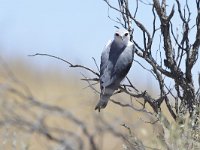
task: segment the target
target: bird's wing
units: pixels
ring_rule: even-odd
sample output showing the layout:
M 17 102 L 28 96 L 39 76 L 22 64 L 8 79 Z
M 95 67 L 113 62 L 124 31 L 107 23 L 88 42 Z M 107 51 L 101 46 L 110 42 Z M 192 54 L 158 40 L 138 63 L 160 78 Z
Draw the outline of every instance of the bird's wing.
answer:
M 100 70 L 100 76 L 102 76 L 103 75 L 108 64 L 109 55 L 110 49 L 112 42 L 112 40 L 109 40 L 107 44 L 105 46 L 101 55 L 101 59 Z
M 111 76 L 113 78 L 115 78 L 115 76 L 119 78 L 122 78 L 123 79 L 127 74 L 130 68 L 133 61 L 135 48 L 133 44 L 134 43 L 129 42 L 129 43 L 120 56 L 117 61 L 113 69 Z
M 119 84 L 126 76 L 128 72 L 129 71 L 133 61 L 134 53 L 134 48 L 133 43 L 130 42 L 124 50 L 120 55 L 115 64 L 108 60 L 107 66 L 104 71 L 104 73 L 102 77 L 103 87 L 106 87 L 114 83 Z
M 109 62 L 109 57 L 112 41 L 113 40 L 109 40 L 105 47 L 104 48 L 104 49 L 101 56 L 100 72 L 100 86 L 102 90 L 104 86 L 105 88 L 104 84 L 108 82 L 110 79 L 111 74 L 110 70 L 112 70 L 109 68 L 112 68 L 112 65 L 110 61 Z
M 132 51 L 133 47 L 133 45 L 131 46 L 127 46 L 123 53 L 120 56 L 116 63 L 114 68 L 113 69 L 111 76 L 111 77 L 113 81 L 111 82 L 121 82 L 126 76 L 131 67 L 133 60 L 134 55 L 134 51 Z

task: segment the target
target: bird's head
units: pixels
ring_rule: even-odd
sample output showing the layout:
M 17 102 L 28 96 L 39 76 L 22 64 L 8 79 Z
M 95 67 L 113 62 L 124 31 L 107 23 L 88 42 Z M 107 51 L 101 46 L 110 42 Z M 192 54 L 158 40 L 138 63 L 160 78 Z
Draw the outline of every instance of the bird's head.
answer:
M 130 35 L 128 31 L 124 29 L 119 29 L 115 32 L 114 37 L 114 41 L 119 44 L 125 46 L 127 45 L 130 40 Z

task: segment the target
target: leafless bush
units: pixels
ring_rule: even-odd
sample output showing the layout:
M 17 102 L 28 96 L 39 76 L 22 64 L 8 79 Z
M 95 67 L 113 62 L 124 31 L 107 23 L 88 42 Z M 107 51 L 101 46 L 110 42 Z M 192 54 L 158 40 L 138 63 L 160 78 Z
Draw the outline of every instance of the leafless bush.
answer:
M 171 1 L 161 0 L 163 1 L 155 0 L 149 2 L 141 0 L 135 0 L 133 3 L 127 0 L 118 0 L 118 6 L 116 6 L 108 0 L 104 0 L 109 8 L 119 13 L 119 17 L 114 18 L 108 14 L 110 19 L 114 20 L 117 24 L 122 26 L 130 32 L 131 36 L 131 40 L 136 46 L 136 54 L 135 63 L 138 63 L 143 69 L 151 74 L 155 79 L 160 88 L 157 92 L 159 97 L 154 97 L 145 90 L 141 90 L 137 87 L 127 78 L 127 84 L 122 84 L 119 89 L 115 94 L 121 93 L 125 93 L 131 97 L 131 101 L 127 103 L 123 103 L 115 100 L 110 100 L 115 104 L 119 105 L 125 109 L 128 108 L 146 113 L 152 119 L 148 122 L 154 126 L 159 122 L 162 130 L 158 137 L 163 149 L 200 149 L 199 116 L 200 102 L 199 98 L 200 92 L 200 75 L 196 78 L 198 71 L 194 69 L 198 62 L 198 54 L 200 43 L 200 3 L 198 0 L 194 1 L 181 1 L 177 0 Z M 46 104 L 34 97 L 29 89 L 15 78 L 9 70 L 8 72 L 10 79 L 22 88 L 18 90 L 10 84 L 1 85 L 2 108 L 3 107 L 10 112 L 1 112 L 3 116 L 0 121 L 0 125 L 8 124 L 16 126 L 28 132 L 36 132 L 43 135 L 47 138 L 61 145 L 66 149 L 84 149 L 84 141 L 80 136 L 73 132 L 56 128 L 51 128 L 45 121 L 49 113 L 60 116 L 72 122 L 81 129 L 83 135 L 88 141 L 90 149 L 101 149 L 95 139 L 100 132 L 109 132 L 118 137 L 122 138 L 125 143 L 124 149 L 151 149 L 151 147 L 145 146 L 134 134 L 126 124 L 121 125 L 130 133 L 126 136 L 117 130 L 99 116 L 94 115 L 101 121 L 102 125 L 96 125 L 95 130 L 99 132 L 92 132 L 87 125 L 87 122 L 81 120 L 76 116 L 70 112 L 60 107 Z M 82 80 L 88 83 L 89 87 L 98 94 L 98 90 L 94 85 L 99 82 L 99 74 L 98 67 L 96 71 L 83 65 L 75 65 L 61 58 L 47 54 L 41 54 L 39 53 L 31 56 L 41 55 L 55 58 L 63 61 L 71 67 L 86 70 L 94 75 L 90 78 L 84 75 Z M 7 91 L 16 96 L 11 99 L 14 103 L 18 103 L 18 109 L 22 108 L 26 112 L 24 116 L 19 115 L 8 103 L 6 95 Z M 150 12 L 144 12 L 151 15 L 148 20 L 149 26 L 144 25 L 143 18 L 137 17 L 141 7 L 149 8 Z M 170 114 L 174 120 L 174 124 L 170 122 L 161 108 L 162 103 L 165 103 Z M 29 108 L 36 107 L 42 112 L 42 115 L 38 115 Z M 140 108 L 133 106 L 133 101 L 137 102 L 141 107 Z M 135 31 L 142 33 L 140 37 L 136 37 Z M 152 111 L 146 107 L 147 103 L 151 107 Z M 25 115 L 32 116 L 31 119 Z M 146 64 L 140 63 L 143 60 Z M 94 59 L 95 64 L 98 65 Z
M 135 0 L 133 3 L 127 0 L 118 0 L 118 7 L 108 0 L 104 0 L 110 10 L 111 9 L 119 13 L 119 16 L 115 17 L 111 17 L 108 9 L 108 17 L 129 31 L 131 35 L 131 41 L 133 41 L 137 49 L 135 53 L 138 56 L 135 61 L 137 63 L 146 71 L 150 72 L 157 82 L 159 89 L 157 92 L 160 96 L 155 98 L 145 90 L 141 91 L 127 78 L 129 84 L 125 85 L 122 85 L 115 94 L 123 92 L 138 100 L 139 98 L 144 100 L 139 102 L 143 107 L 139 111 L 146 111 L 146 103 L 150 105 L 154 112 L 146 112 L 155 116 L 163 124 L 163 128 L 165 128 L 170 132 L 172 129 L 171 125 L 163 113 L 161 108 L 161 104 L 165 103 L 171 116 L 178 125 L 179 126 L 188 126 L 191 133 L 196 132 L 189 138 L 199 142 L 199 110 L 200 106 L 199 93 L 200 89 L 199 78 L 195 78 L 195 75 L 198 75 L 198 70 L 193 70 L 198 63 L 198 54 L 200 43 L 200 3 L 198 0 L 190 2 L 186 0 L 180 2 L 179 0 L 171 1 L 161 0 L 163 1 L 155 0 L 148 2 L 140 0 Z M 71 63 L 67 62 L 71 67 L 77 67 L 85 69 L 94 74 L 95 78 L 87 78 L 85 75 L 83 80 L 88 82 L 89 86 L 98 93 L 98 90 L 93 86 L 94 82 L 98 82 L 99 73 L 87 67 L 78 65 L 72 65 Z M 144 7 L 152 11 L 143 13 L 152 14 L 148 21 L 149 26 L 143 25 L 143 18 L 137 18 L 138 14 L 141 7 Z M 113 102 L 123 107 L 129 107 L 135 109 L 132 104 L 124 104 L 111 100 Z M 141 35 L 139 38 L 133 33 L 140 30 Z M 179 136 L 182 140 L 182 135 L 186 132 L 185 129 Z M 139 60 L 145 60 L 146 65 L 142 64 Z M 171 149 L 167 141 L 165 143 L 169 149 Z M 45 54 L 35 54 L 38 55 L 46 55 L 51 57 L 55 57 Z
M 161 105 L 164 101 L 174 121 L 181 123 L 185 122 L 186 113 L 189 113 L 191 125 L 198 130 L 199 124 L 199 109 L 200 105 L 199 94 L 199 80 L 194 76 L 198 74 L 198 70 L 194 70 L 195 64 L 198 65 L 198 54 L 200 42 L 200 3 L 198 0 L 194 1 L 181 1 L 177 0 L 173 1 L 159 0 L 154 0 L 151 2 L 136 0 L 134 5 L 130 5 L 128 0 L 118 0 L 118 7 L 115 7 L 112 3 L 107 0 L 104 0 L 109 8 L 113 9 L 118 12 L 121 16 L 113 20 L 129 30 L 132 35 L 132 40 L 137 48 L 136 54 L 140 58 L 145 61 L 150 68 L 143 71 L 149 71 L 156 80 L 159 86 L 159 98 L 154 98 L 145 91 L 140 93 L 145 103 L 149 103 L 153 110 L 158 114 L 162 113 Z M 144 12 L 152 15 L 150 16 L 148 21 L 150 26 L 146 26 L 142 23 L 144 18 L 137 18 L 138 11 L 141 7 L 149 8 L 151 8 L 151 12 Z M 141 38 L 135 37 L 133 31 L 138 30 L 142 33 Z M 130 92 L 131 96 L 138 98 L 138 94 Z M 125 92 L 129 93 L 126 85 Z M 157 42 L 158 37 L 160 37 L 160 42 Z M 144 68 L 148 68 L 140 63 L 139 63 Z M 169 86 L 167 81 L 172 81 Z M 159 59 L 157 59 L 157 54 L 159 54 Z M 178 26 L 181 25 L 181 28 Z
M 86 149 L 97 150 L 102 149 L 102 144 L 97 140 L 104 134 L 111 134 L 113 137 L 121 139 L 125 143 L 129 142 L 128 133 L 127 131 L 127 135 L 122 132 L 117 130 L 116 126 L 121 126 L 119 122 L 116 123 L 114 122 L 111 124 L 105 120 L 103 116 L 98 115 L 94 113 L 93 115 L 94 125 L 92 125 L 86 119 L 80 118 L 75 114 L 74 114 L 67 109 L 56 105 L 52 105 L 44 102 L 44 100 L 38 99 L 32 92 L 32 91 L 27 84 L 23 82 L 23 80 L 17 78 L 13 72 L 9 69 L 9 65 L 3 61 L 1 57 L 1 66 L 0 68 L 1 74 L 0 78 L 4 81 L 0 85 L 0 103 L 1 113 L 0 118 L 1 134 L 3 131 L 3 137 L 0 136 L 4 140 L 1 144 L 0 148 L 5 149 L 9 144 L 5 141 L 11 140 L 11 147 L 14 149 L 29 149 L 29 145 L 26 139 L 29 139 L 31 135 L 35 134 L 40 135 L 47 139 L 49 141 L 45 148 L 50 149 L 56 149 L 77 150 Z M 71 130 L 64 126 L 63 127 L 52 125 L 48 120 L 53 118 L 59 118 L 66 123 L 71 122 L 76 130 Z M 92 72 L 98 76 L 98 73 L 95 72 L 86 67 L 79 65 L 75 65 L 71 64 L 71 67 L 77 67 L 85 69 Z M 135 144 L 139 141 L 140 145 L 136 147 L 139 147 L 144 150 L 144 146 L 140 140 L 136 140 Z M 77 133 L 77 129 L 81 131 Z M 133 138 L 137 135 L 132 136 Z M 20 144 L 20 146 L 16 146 Z

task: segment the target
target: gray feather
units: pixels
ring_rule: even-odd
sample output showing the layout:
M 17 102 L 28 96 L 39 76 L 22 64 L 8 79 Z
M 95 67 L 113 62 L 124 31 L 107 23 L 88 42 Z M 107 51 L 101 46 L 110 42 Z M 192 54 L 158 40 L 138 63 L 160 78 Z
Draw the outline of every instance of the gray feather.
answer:
M 101 86 L 106 87 L 110 85 L 115 83 L 115 84 L 119 85 L 120 83 L 127 74 L 132 64 L 133 60 L 134 51 L 134 47 L 133 45 L 129 47 L 124 47 L 120 48 L 116 46 L 114 42 L 112 42 L 110 49 L 108 47 L 106 55 L 109 51 L 109 57 L 107 56 L 108 59 L 106 61 L 104 60 L 101 61 L 105 61 L 103 68 L 101 68 L 101 73 L 102 71 L 100 78 L 101 82 Z M 118 87 L 114 88 L 116 89 Z
M 101 56 L 100 75 L 100 86 L 101 90 L 100 99 L 99 103 L 96 105 L 95 109 L 97 109 L 100 111 L 101 108 L 105 108 L 107 104 L 109 99 L 112 95 L 114 91 L 118 89 L 120 85 L 120 83 L 126 76 L 131 67 L 133 60 L 135 48 L 133 44 L 129 42 L 125 45 L 124 45 L 117 41 L 113 40 L 113 41 L 106 45 L 106 46 Z

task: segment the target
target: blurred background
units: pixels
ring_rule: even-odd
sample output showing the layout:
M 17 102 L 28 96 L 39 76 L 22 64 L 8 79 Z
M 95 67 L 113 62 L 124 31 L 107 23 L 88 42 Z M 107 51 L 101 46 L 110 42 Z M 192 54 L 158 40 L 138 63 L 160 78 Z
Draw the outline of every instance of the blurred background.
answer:
M 61 139 L 65 139 L 76 149 L 76 143 L 72 136 L 83 137 L 83 149 L 87 149 L 92 144 L 87 141 L 88 137 L 82 125 L 75 120 L 81 120 L 87 128 L 89 135 L 94 136 L 94 141 L 103 149 L 126 149 L 126 145 L 123 138 L 120 134 L 129 136 L 129 131 L 122 125 L 124 124 L 130 127 L 135 136 L 143 139 L 147 139 L 145 144 L 149 145 L 157 143 L 155 139 L 149 140 L 153 133 L 156 135 L 153 127 L 149 124 L 143 122 L 151 120 L 145 113 L 123 108 L 110 102 L 107 108 L 100 113 L 94 111 L 94 107 L 99 99 L 99 95 L 89 88 L 87 83 L 80 80 L 83 74 L 89 77 L 92 76 L 87 71 L 71 68 L 64 62 L 48 57 L 39 56 L 33 57 L 27 56 L 37 53 L 44 53 L 54 55 L 67 60 L 74 64 L 78 64 L 83 65 L 98 71 L 92 58 L 94 56 L 99 66 L 101 53 L 104 46 L 108 40 L 113 38 L 116 23 L 108 18 L 108 6 L 101 0 L 89 0 L 85 1 L 77 0 L 70 1 L 66 0 L 28 0 L 0 0 L 0 60 L 1 66 L 0 70 L 1 100 L 1 119 L 0 124 L 2 127 L 0 131 L 0 149 L 28 149 L 32 150 L 41 149 L 63 149 Z M 137 64 L 134 64 L 128 76 L 131 80 L 133 84 L 142 89 L 147 89 L 149 93 L 156 95 L 154 92 L 158 86 L 147 73 L 141 71 Z M 119 94 L 115 99 L 122 102 L 131 100 L 127 95 Z M 70 119 L 68 112 L 72 113 L 76 119 Z M 47 128 L 51 136 L 47 134 L 43 130 Z M 119 14 L 111 11 L 113 17 Z M 147 8 L 142 8 L 138 11 L 143 11 Z M 68 114 L 67 117 L 62 114 Z M 97 90 L 99 85 L 96 85 Z M 56 106 L 52 108 L 49 106 Z
M 46 110 L 42 107 L 32 104 L 27 104 L 27 98 L 17 94 L 21 93 L 30 98 L 30 95 L 40 102 L 51 106 L 55 106 L 73 114 L 75 118 L 82 121 L 88 129 L 91 135 L 96 135 L 94 140 L 101 149 L 122 149 L 126 146 L 122 138 L 111 131 L 106 131 L 109 126 L 117 130 L 120 134 L 124 133 L 128 135 L 128 131 L 120 125 L 126 123 L 132 128 L 137 127 L 136 131 L 140 137 L 148 138 L 147 130 L 146 126 L 151 127 L 149 125 L 141 126 L 141 114 L 130 109 L 125 110 L 114 104 L 110 104 L 105 111 L 98 113 L 94 111 L 94 107 L 99 99 L 99 95 L 87 87 L 87 83 L 81 81 L 82 75 L 91 76 L 83 70 L 69 68 L 67 64 L 55 59 L 40 56 L 34 57 L 27 56 L 37 53 L 45 53 L 57 56 L 67 60 L 75 64 L 80 64 L 91 68 L 98 71 L 92 58 L 94 56 L 99 66 L 101 52 L 108 40 L 113 38 L 116 23 L 108 19 L 108 7 L 102 0 L 89 0 L 85 1 L 77 0 L 72 1 L 62 0 L 55 1 L 51 0 L 37 0 L 31 1 L 21 0 L 17 1 L 13 0 L 0 0 L 0 54 L 1 70 L 0 74 L 1 96 L 1 123 L 0 149 L 28 149 L 32 150 L 39 149 L 64 149 L 62 141 L 52 139 L 47 136 L 41 131 L 40 127 L 45 126 L 50 131 L 56 127 L 65 131 L 52 133 L 57 138 L 61 137 L 70 143 L 75 150 L 77 145 L 72 138 L 74 134 L 83 140 L 83 146 L 78 149 L 87 149 L 92 145 L 87 142 L 87 137 L 81 129 L 82 124 L 77 124 L 67 116 L 67 117 L 56 115 L 52 112 L 58 113 L 57 110 L 52 111 Z M 146 88 L 145 80 L 138 82 L 138 74 L 134 75 L 134 68 L 129 75 L 132 81 L 140 87 Z M 122 98 L 128 101 L 131 98 L 118 95 L 118 101 Z M 109 125 L 102 124 L 102 119 L 107 121 Z M 113 17 L 119 14 L 112 12 Z M 29 121 L 30 126 L 28 128 L 26 121 Z M 145 79 L 149 81 L 150 76 Z M 148 88 L 151 90 L 151 83 Z M 36 128 L 34 124 L 39 124 Z M 13 89 L 17 90 L 14 93 Z

